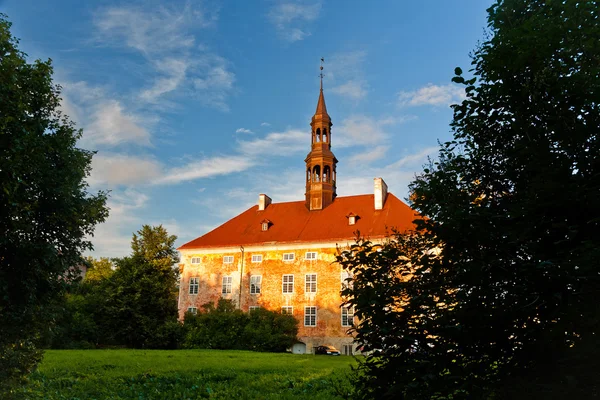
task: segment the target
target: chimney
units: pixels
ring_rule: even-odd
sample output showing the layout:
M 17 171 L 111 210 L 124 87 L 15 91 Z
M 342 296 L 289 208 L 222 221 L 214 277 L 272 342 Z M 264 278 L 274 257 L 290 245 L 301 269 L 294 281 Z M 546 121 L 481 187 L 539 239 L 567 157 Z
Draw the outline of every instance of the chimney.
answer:
M 388 189 L 387 185 L 382 178 L 374 178 L 374 206 L 375 210 L 379 210 L 383 209 L 387 197 Z
M 265 194 L 259 194 L 258 209 L 259 211 L 263 211 L 264 210 L 271 204 L 272 200 L 270 197 Z

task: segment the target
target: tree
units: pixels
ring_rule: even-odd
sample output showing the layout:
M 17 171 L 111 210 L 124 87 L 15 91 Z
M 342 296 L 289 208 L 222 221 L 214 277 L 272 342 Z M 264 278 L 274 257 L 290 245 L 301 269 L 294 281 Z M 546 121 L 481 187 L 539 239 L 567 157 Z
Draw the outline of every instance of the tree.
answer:
M 141 257 L 160 266 L 167 268 L 172 268 L 174 264 L 179 263 L 179 256 L 177 251 L 174 246 L 177 236 L 168 234 L 166 230 L 162 225 L 156 226 L 143 225 L 142 229 L 133 234 L 132 243 L 133 257 Z
M 590 398 L 597 395 L 599 306 L 596 298 L 600 290 L 600 210 L 600 108 L 600 3 L 591 1 L 500 0 L 488 9 L 489 38 L 473 52 L 473 78 L 466 78 L 458 67 L 453 81 L 466 87 L 466 100 L 454 107 L 453 140 L 442 145 L 438 161 L 430 163 L 411 185 L 411 205 L 425 217 L 416 223 L 426 245 L 416 252 L 399 237 L 383 253 L 395 251 L 411 262 L 400 268 L 394 260 L 375 255 L 371 247 L 347 253 L 342 259 L 352 271 L 360 262 L 372 260 L 388 274 L 406 273 L 406 283 L 391 279 L 382 290 L 397 291 L 404 301 L 399 307 L 394 295 L 369 304 L 363 301 L 370 288 L 347 293 L 363 317 L 356 330 L 371 328 L 372 315 L 380 316 L 386 309 L 392 321 L 369 346 L 383 348 L 382 358 L 368 358 L 361 369 L 367 382 L 361 389 L 365 397 L 384 397 L 393 393 L 398 398 L 509 398 Z M 424 250 L 428 248 L 440 250 L 438 256 Z
M 87 257 L 85 261 L 89 266 L 85 276 L 85 281 L 90 282 L 94 282 L 101 281 L 108 278 L 113 274 L 114 270 L 114 266 L 112 262 L 109 258 L 102 257 L 98 259 L 94 259 L 93 257 Z
M 169 235 L 162 226 L 152 227 L 146 225 L 132 237 L 132 256 L 114 260 L 117 268 L 102 286 L 103 303 L 100 307 L 97 324 L 106 328 L 111 332 L 111 337 L 105 338 L 106 341 L 138 348 L 176 348 L 179 325 L 177 321 L 176 273 L 172 266 L 178 259 L 173 245 L 177 236 Z
M 92 245 L 88 239 L 97 223 L 104 221 L 107 215 L 105 192 L 89 195 L 85 178 L 90 174 L 92 152 L 77 148 L 77 142 L 82 133 L 58 109 L 60 102 L 60 87 L 52 83 L 52 61 L 27 63 L 25 54 L 18 50 L 18 41 L 10 35 L 10 25 L 5 15 L 0 15 L 0 160 L 0 394 L 33 369 L 41 357 L 37 345 L 42 331 L 52 317 L 46 308 L 68 283 L 69 268 L 80 265 L 82 251 L 91 249 Z

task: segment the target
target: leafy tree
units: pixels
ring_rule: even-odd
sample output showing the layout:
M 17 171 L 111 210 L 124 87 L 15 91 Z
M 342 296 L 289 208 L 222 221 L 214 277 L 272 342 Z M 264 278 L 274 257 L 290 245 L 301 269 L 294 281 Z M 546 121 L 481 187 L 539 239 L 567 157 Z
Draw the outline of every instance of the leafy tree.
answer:
M 187 348 L 228 349 L 281 352 L 291 347 L 296 340 L 298 331 L 297 320 L 292 316 L 279 313 L 262 308 L 246 313 L 238 309 L 233 301 L 226 299 L 219 299 L 216 304 L 208 303 L 202 307 L 203 311 L 197 315 L 186 313 L 184 323 L 184 335 L 183 346 Z
M 425 217 L 417 222 L 422 242 L 397 237 L 379 252 L 368 244 L 346 253 L 340 260 L 352 271 L 361 265 L 374 265 L 371 272 L 355 275 L 354 289 L 347 293 L 359 316 L 358 333 L 376 330 L 365 345 L 380 349 L 381 357 L 371 357 L 361 366 L 364 376 L 363 397 L 420 399 L 441 398 L 562 398 L 591 398 L 598 395 L 598 348 L 600 272 L 600 157 L 600 45 L 599 2 L 593 1 L 499 0 L 488 10 L 490 35 L 473 53 L 473 78 L 465 78 L 458 67 L 453 81 L 465 86 L 467 99 L 454 107 L 453 140 L 442 145 L 438 160 L 427 167 L 412 184 L 411 205 Z M 405 275 L 406 281 L 391 278 L 382 282 L 377 294 L 362 278 Z M 390 314 L 383 326 L 375 326 L 384 319 L 383 313 Z M 438 249 L 438 256 L 426 249 Z
M 97 259 L 92 258 L 94 257 L 87 257 L 85 262 L 89 265 L 87 272 L 85 276 L 85 281 L 90 282 L 96 282 L 101 281 L 108 278 L 113 274 L 114 270 L 114 265 L 110 259 L 104 257 Z
M 133 256 L 143 258 L 159 266 L 170 268 L 175 264 L 179 262 L 179 256 L 177 251 L 174 246 L 177 236 L 173 235 L 169 235 L 165 228 L 161 225 L 155 226 L 143 225 L 142 229 L 133 234 L 132 243 Z
M 176 348 L 179 325 L 177 319 L 176 274 L 171 265 L 177 260 L 176 251 L 173 246 L 176 236 L 168 235 L 163 226 L 151 227 L 146 225 L 132 237 L 132 256 L 114 260 L 117 268 L 102 286 L 103 298 L 98 317 L 97 324 L 108 329 L 110 336 L 103 339 L 108 342 L 123 344 L 138 348 Z
M 0 133 L 0 393 L 5 392 L 35 367 L 42 355 L 37 348 L 42 331 L 52 317 L 48 306 L 69 282 L 70 269 L 81 263 L 81 252 L 93 247 L 87 238 L 93 234 L 94 226 L 107 217 L 106 194 L 89 195 L 85 178 L 89 175 L 93 153 L 76 147 L 82 133 L 58 109 L 60 102 L 60 87 L 52 83 L 52 68 L 50 60 L 27 63 L 25 54 L 18 50 L 18 41 L 10 35 L 10 25 L 5 15 L 0 15 Z

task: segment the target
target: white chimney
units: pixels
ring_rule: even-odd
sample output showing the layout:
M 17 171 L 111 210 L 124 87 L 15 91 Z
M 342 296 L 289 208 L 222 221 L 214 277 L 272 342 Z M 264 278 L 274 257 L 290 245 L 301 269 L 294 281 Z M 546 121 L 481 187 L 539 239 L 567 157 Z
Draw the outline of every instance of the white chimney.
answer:
M 374 206 L 375 210 L 379 210 L 383 209 L 385 202 L 387 197 L 388 189 L 387 185 L 382 178 L 374 178 Z
M 265 194 L 259 194 L 258 209 L 260 211 L 264 210 L 271 204 L 272 200 L 270 197 Z

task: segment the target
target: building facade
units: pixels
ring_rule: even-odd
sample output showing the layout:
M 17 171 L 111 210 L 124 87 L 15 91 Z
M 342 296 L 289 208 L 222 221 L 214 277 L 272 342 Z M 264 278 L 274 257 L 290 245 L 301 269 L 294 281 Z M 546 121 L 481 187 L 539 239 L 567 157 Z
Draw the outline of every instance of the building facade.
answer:
M 373 241 L 384 240 L 393 230 L 404 231 L 412 228 L 416 214 L 409 206 L 387 191 L 387 186 L 382 178 L 374 178 L 374 194 L 340 197 L 336 196 L 337 160 L 331 150 L 331 119 L 326 110 L 322 81 L 317 107 L 311 122 L 311 145 L 306 160 L 306 191 L 304 201 L 274 203 L 266 194 L 261 194 L 257 204 L 210 232 L 181 246 L 179 309 L 180 319 L 188 311 L 195 312 L 207 303 L 214 303 L 221 298 L 231 299 L 241 310 L 248 311 L 257 306 L 294 315 L 299 321 L 299 342 L 292 350 L 296 353 L 312 353 L 315 347 L 326 344 L 335 346 L 344 354 L 351 354 L 356 351 L 348 331 L 354 319 L 352 308 L 340 306 L 343 302 L 340 291 L 348 275 L 335 261 L 339 249 L 354 243 L 357 232 Z

